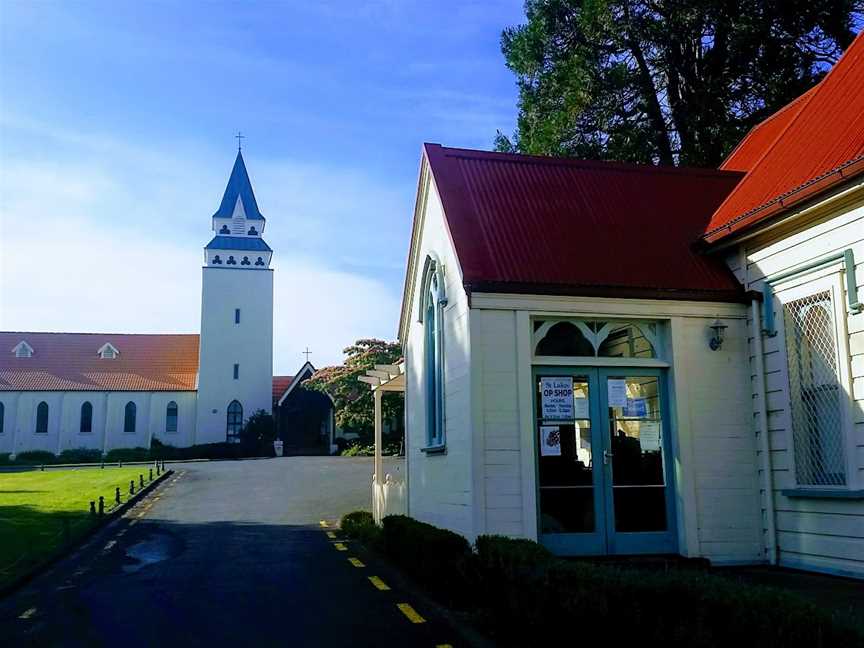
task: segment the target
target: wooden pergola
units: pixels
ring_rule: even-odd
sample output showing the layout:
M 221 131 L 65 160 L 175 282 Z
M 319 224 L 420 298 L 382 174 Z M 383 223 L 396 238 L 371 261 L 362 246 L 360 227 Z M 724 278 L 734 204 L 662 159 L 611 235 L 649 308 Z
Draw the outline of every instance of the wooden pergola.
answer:
M 388 365 L 375 365 L 375 369 L 367 370 L 365 375 L 358 377 L 359 381 L 369 384 L 373 392 L 374 406 L 374 460 L 373 493 L 377 494 L 384 488 L 385 482 L 383 471 L 383 430 L 382 397 L 385 392 L 405 392 L 405 369 L 404 360 L 396 364 Z M 376 508 L 375 513 L 376 521 L 380 521 L 381 513 L 373 502 Z

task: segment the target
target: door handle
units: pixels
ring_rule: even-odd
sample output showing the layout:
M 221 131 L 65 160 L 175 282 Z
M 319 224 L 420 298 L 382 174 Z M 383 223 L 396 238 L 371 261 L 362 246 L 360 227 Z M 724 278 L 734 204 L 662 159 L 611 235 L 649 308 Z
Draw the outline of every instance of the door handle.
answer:
M 613 453 L 612 453 L 607 450 L 603 450 L 604 465 L 608 465 L 610 460 L 613 456 Z

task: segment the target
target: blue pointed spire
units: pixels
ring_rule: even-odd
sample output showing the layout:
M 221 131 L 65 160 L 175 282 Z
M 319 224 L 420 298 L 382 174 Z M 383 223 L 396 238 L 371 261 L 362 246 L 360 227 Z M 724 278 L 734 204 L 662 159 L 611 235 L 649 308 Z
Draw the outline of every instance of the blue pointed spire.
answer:
M 247 220 L 265 220 L 259 210 L 241 152 L 239 150 L 219 208 L 213 218 L 231 218 L 233 214 L 238 195 L 241 199 Z

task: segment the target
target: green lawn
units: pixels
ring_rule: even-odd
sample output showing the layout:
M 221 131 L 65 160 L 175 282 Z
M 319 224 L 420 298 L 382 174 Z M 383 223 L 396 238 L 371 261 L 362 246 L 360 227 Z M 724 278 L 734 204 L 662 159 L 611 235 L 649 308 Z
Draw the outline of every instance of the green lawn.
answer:
M 137 491 L 139 474 L 144 474 L 146 484 L 148 480 L 149 466 L 107 467 L 103 468 L 87 468 L 9 473 L 0 473 L 0 588 L 36 567 L 62 549 L 67 537 L 71 541 L 81 537 L 95 522 L 89 512 L 89 501 L 97 501 L 100 495 L 105 496 L 106 512 L 114 504 L 116 487 L 120 486 L 122 501 L 128 498 L 130 480 L 135 479 Z

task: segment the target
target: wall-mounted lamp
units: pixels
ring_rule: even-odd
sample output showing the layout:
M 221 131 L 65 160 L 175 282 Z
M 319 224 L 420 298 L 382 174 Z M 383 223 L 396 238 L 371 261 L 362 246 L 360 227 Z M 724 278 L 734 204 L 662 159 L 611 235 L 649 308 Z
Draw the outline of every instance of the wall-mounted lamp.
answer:
M 715 332 L 709 343 L 711 350 L 715 351 L 721 349 L 724 339 L 724 330 L 729 327 L 724 324 L 718 319 L 709 327 Z

